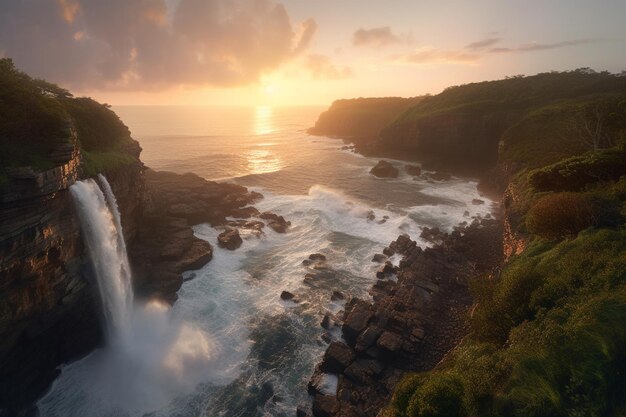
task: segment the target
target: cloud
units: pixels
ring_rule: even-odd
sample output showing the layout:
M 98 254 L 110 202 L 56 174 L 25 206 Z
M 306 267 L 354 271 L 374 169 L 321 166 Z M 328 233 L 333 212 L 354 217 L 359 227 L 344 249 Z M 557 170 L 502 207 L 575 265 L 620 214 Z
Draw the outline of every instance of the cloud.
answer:
M 473 53 L 462 50 L 445 50 L 433 48 L 424 48 L 405 54 L 393 56 L 392 61 L 397 63 L 418 64 L 442 63 L 459 64 L 472 64 L 480 59 L 480 54 Z
M 482 49 L 493 45 L 500 42 L 503 38 L 495 37 L 491 37 L 479 41 L 473 42 L 465 46 L 465 49 L 468 49 L 473 50 Z
M 530 52 L 555 49 L 566 47 L 595 43 L 602 41 L 602 39 L 590 38 L 580 39 L 550 43 L 541 43 L 535 42 L 510 48 L 510 47 L 491 48 L 488 52 L 495 53 Z
M 328 56 L 317 54 L 309 54 L 304 61 L 304 65 L 314 79 L 319 79 L 336 80 L 349 78 L 353 76 L 353 73 L 350 67 L 344 66 L 336 66 L 332 64 L 330 59 Z
M 489 47 L 500 42 L 502 39 L 494 37 L 471 43 L 460 49 L 450 49 L 424 48 L 411 52 L 390 57 L 391 63 L 418 64 L 443 63 L 454 64 L 463 64 L 468 65 L 473 64 L 490 55 L 495 54 L 502 54 L 525 53 L 562 48 L 598 42 L 602 40 L 593 38 L 563 41 L 551 43 L 539 43 L 535 42 L 515 47 Z
M 354 32 L 352 42 L 354 46 L 362 46 L 383 47 L 392 44 L 396 44 L 408 41 L 408 36 L 399 36 L 394 34 L 389 26 L 381 27 L 369 29 L 365 29 L 361 28 Z
M 317 28 L 315 21 L 309 18 L 299 26 L 293 25 L 284 7 L 272 0 L 180 0 L 173 2 L 166 0 L 48 0 L 44 1 L 0 1 L 0 49 L 22 69 L 39 77 L 44 77 L 72 88 L 94 89 L 99 88 L 145 90 L 181 85 L 199 85 L 232 86 L 253 83 L 263 74 L 300 55 L 309 47 Z

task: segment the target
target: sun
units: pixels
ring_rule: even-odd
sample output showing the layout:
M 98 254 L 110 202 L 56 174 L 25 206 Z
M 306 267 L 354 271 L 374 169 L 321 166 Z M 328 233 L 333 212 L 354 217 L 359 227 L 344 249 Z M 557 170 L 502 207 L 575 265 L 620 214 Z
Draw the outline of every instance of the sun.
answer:
M 277 87 L 275 84 L 271 83 L 265 83 L 267 84 L 263 84 L 261 88 L 263 93 L 268 96 L 270 96 L 274 95 L 277 91 Z

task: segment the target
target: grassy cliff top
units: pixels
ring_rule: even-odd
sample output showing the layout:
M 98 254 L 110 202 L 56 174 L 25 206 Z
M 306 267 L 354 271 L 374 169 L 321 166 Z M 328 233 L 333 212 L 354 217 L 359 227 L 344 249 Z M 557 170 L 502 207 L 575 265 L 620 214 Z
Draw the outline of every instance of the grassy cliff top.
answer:
M 12 167 L 31 166 L 37 170 L 46 170 L 55 166 L 55 162 L 50 158 L 50 154 L 70 140 L 72 127 L 76 130 L 77 137 L 82 151 L 92 157 L 86 159 L 86 164 L 93 160 L 101 162 L 100 154 L 109 155 L 119 153 L 117 160 L 124 159 L 125 148 L 133 142 L 129 130 L 107 104 L 101 104 L 90 98 L 73 96 L 70 92 L 46 81 L 33 78 L 17 69 L 10 58 L 2 58 L 0 62 L 0 130 L 0 178 L 6 178 L 5 169 Z

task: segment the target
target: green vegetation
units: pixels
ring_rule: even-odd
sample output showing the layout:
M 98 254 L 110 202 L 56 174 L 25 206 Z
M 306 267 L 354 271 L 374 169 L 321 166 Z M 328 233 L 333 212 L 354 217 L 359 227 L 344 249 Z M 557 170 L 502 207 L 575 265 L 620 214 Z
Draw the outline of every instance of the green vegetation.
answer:
M 52 153 L 61 146 L 71 140 L 71 128 L 76 130 L 78 140 L 84 155 L 84 164 L 85 172 L 90 175 L 125 164 L 134 162 L 138 159 L 126 151 L 125 145 L 132 143 L 129 130 L 109 107 L 88 98 L 75 98 L 68 91 L 48 82 L 32 78 L 17 69 L 10 59 L 4 58 L 0 60 L 0 142 L 0 182 L 5 182 L 8 178 L 5 169 L 13 167 L 30 166 L 37 170 L 46 170 L 54 167 L 56 163 L 51 157 Z
M 470 285 L 477 304 L 470 320 L 470 334 L 437 368 L 429 372 L 407 376 L 397 387 L 390 403 L 383 412 L 384 416 L 474 417 L 493 416 L 545 417 L 576 416 L 626 416 L 626 148 L 624 144 L 626 112 L 623 95 L 613 89 L 625 80 L 615 76 L 583 72 L 538 76 L 539 88 L 520 89 L 524 79 L 512 79 L 502 95 L 496 93 L 495 84 L 483 83 L 446 92 L 450 106 L 458 110 L 469 97 L 475 100 L 495 97 L 503 103 L 526 106 L 544 92 L 546 97 L 539 106 L 527 110 L 503 133 L 497 163 L 508 168 L 510 194 L 504 204 L 516 231 L 525 235 L 530 243 L 526 250 L 508 261 L 498 276 L 475 278 Z M 431 104 L 428 111 L 447 111 L 445 107 Z M 522 96 L 506 98 L 516 92 Z M 576 80 L 580 85 L 567 84 Z
M 408 98 L 392 97 L 385 97 L 381 98 L 368 98 L 344 99 L 335 101 L 329 110 L 321 114 L 315 126 L 308 131 L 312 134 L 327 135 L 356 139 L 369 139 L 377 137 L 381 129 L 390 123 L 400 114 L 423 99 L 423 97 Z

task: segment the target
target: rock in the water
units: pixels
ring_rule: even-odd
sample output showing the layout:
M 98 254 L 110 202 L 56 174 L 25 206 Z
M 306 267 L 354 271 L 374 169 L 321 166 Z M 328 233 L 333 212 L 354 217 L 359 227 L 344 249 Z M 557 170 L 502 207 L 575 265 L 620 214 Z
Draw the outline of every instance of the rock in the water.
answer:
M 335 396 L 320 395 L 316 395 L 313 404 L 313 409 L 312 407 L 314 417 L 332 417 L 336 415 L 339 411 L 339 402 Z
M 430 174 L 429 177 L 434 180 L 439 181 L 448 181 L 452 178 L 451 174 L 443 172 L 438 171 Z
M 312 261 L 326 261 L 326 256 L 320 253 L 315 253 L 310 255 L 309 255 L 308 259 Z
M 475 205 L 483 205 L 485 203 L 484 200 L 478 199 L 472 199 L 472 204 Z
M 238 230 L 236 229 L 232 229 L 228 228 L 223 232 L 218 235 L 218 245 L 223 248 L 230 250 L 234 250 L 240 247 L 243 241 L 242 240 Z
M 396 251 L 389 247 L 385 247 L 383 250 L 383 254 L 386 256 L 390 257 L 394 255 Z
M 282 291 L 281 295 L 280 296 L 281 299 L 287 301 L 294 300 L 294 294 L 288 291 Z
M 283 216 L 280 216 L 270 212 L 263 212 L 257 217 L 268 221 L 268 226 L 273 230 L 278 233 L 285 233 L 291 224 L 291 222 L 285 220 Z
M 414 176 L 418 176 L 421 175 L 421 169 L 419 166 L 415 165 L 406 165 L 405 167 L 405 171 L 410 175 Z
M 383 262 L 387 259 L 387 256 L 383 254 L 375 254 L 372 259 L 372 262 L 382 263 Z
M 331 301 L 344 300 L 345 298 L 344 294 L 339 291 L 333 291 L 332 295 L 331 296 Z
M 397 178 L 399 174 L 399 170 L 392 165 L 388 161 L 380 160 L 370 171 L 370 173 L 377 177 Z
M 330 317 L 327 313 L 323 318 L 321 322 L 321 327 L 325 329 L 329 329 L 330 325 Z
M 391 262 L 390 261 L 386 261 L 384 265 L 376 274 L 377 278 L 382 279 L 394 273 L 395 273 L 395 268 Z
M 340 373 L 354 361 L 355 357 L 354 351 L 347 345 L 341 342 L 336 341 L 331 343 L 326 351 L 320 366 L 321 371 L 328 373 Z

